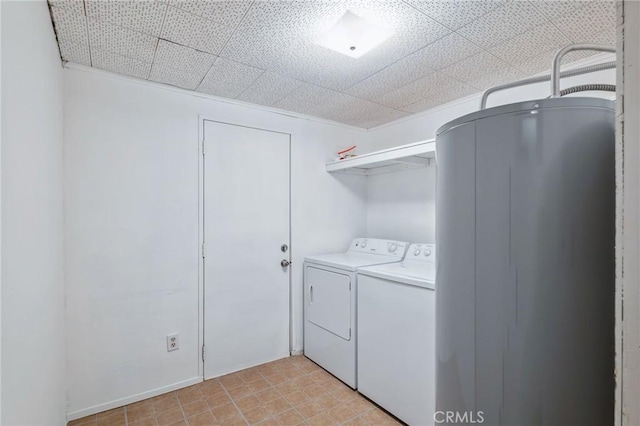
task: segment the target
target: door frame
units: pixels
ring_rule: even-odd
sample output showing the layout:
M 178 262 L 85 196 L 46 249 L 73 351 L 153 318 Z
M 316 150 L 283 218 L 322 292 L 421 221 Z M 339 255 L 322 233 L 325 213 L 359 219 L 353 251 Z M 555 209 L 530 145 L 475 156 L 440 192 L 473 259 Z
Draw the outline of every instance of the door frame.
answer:
M 204 297 L 205 293 L 204 258 L 204 211 L 205 165 L 204 161 L 205 127 L 205 122 L 211 122 L 277 133 L 288 136 L 289 140 L 288 184 L 289 196 L 288 202 L 289 224 L 288 258 L 291 263 L 293 257 L 292 236 L 292 216 L 291 175 L 292 170 L 291 163 L 292 151 L 291 147 L 292 137 L 291 133 L 269 128 L 263 128 L 235 122 L 224 121 L 210 116 L 199 114 L 198 119 L 198 319 L 198 355 L 199 359 L 198 366 L 198 373 L 204 382 L 204 349 L 206 344 L 205 339 L 205 314 Z M 288 270 L 288 279 L 289 283 L 288 302 L 289 307 L 288 314 L 289 354 L 292 354 L 293 335 L 292 290 L 292 262 Z

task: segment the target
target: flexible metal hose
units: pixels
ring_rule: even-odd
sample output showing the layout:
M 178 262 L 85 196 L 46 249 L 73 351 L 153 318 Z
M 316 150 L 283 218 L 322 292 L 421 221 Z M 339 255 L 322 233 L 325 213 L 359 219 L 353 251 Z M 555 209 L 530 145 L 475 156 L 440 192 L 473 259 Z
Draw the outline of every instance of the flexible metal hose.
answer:
M 585 84 L 583 85 L 579 85 L 564 89 L 560 91 L 560 96 L 564 96 L 570 94 L 585 91 L 603 91 L 616 92 L 616 86 L 609 84 Z

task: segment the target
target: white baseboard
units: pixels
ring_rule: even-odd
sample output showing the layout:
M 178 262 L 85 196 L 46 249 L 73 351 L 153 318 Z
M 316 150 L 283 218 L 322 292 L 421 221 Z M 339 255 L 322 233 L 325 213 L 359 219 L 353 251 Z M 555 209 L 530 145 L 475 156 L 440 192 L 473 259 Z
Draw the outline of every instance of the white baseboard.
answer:
M 295 349 L 291 351 L 291 354 L 292 356 L 301 355 L 305 352 L 303 350 L 302 348 L 300 349 Z
M 67 413 L 67 421 L 75 420 L 84 417 L 133 403 L 169 392 L 196 384 L 203 381 L 203 377 L 197 377 L 190 379 L 173 384 L 137 394 L 105 403 Z

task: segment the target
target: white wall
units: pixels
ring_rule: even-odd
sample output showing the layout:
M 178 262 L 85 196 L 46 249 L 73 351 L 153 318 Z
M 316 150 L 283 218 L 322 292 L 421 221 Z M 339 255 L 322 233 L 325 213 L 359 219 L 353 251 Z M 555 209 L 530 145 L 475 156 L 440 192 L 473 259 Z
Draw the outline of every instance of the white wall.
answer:
M 63 142 L 63 79 L 61 63 L 46 2 L 2 2 L 2 263 L 2 425 L 65 425 L 66 404 L 63 257 L 62 146 Z
M 324 163 L 333 158 L 336 148 L 362 141 L 367 132 L 265 111 L 261 109 L 195 96 L 183 91 L 78 68 L 65 70 L 65 161 L 67 310 L 70 419 L 115 406 L 197 380 L 199 376 L 198 319 L 198 259 L 199 255 L 198 204 L 198 118 L 200 114 L 215 120 L 290 133 L 292 137 L 292 254 L 294 349 L 302 349 L 302 262 L 307 254 L 344 250 L 352 238 L 365 233 L 366 179 L 360 176 L 333 176 L 324 171 Z M 166 353 L 165 336 L 173 331 L 180 331 L 181 350 Z
M 411 242 L 435 243 L 435 189 L 436 185 L 435 164 L 425 168 L 413 169 L 399 172 L 369 176 L 367 186 L 367 233 L 369 237 L 401 240 Z
M 435 168 L 430 168 L 369 177 L 367 213 L 368 223 L 368 234 L 372 237 L 403 239 L 414 242 L 435 242 Z M 395 122 L 372 129 L 368 136 L 369 143 L 363 145 L 359 152 L 367 152 L 434 138 L 438 128 L 449 121 L 464 115 L 478 110 L 481 95 L 474 95 L 426 111 Z M 549 93 L 549 83 L 541 83 L 533 85 L 497 92 L 489 98 L 488 107 L 520 101 L 547 97 Z M 592 82 L 615 84 L 616 76 L 615 68 L 596 73 L 563 79 L 562 88 Z M 592 57 L 572 65 L 578 67 L 614 60 L 614 56 L 607 54 Z M 616 94 L 607 92 L 586 92 L 575 96 L 598 96 L 614 99 Z

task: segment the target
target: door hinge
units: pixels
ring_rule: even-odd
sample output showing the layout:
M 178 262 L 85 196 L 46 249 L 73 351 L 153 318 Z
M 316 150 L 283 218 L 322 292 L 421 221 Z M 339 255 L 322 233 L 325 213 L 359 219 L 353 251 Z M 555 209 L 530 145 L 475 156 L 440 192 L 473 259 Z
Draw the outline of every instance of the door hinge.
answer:
M 202 154 L 204 157 L 205 153 L 205 142 L 203 138 L 202 143 Z
M 202 360 L 205 361 L 206 357 L 206 350 L 204 344 L 202 347 Z
M 349 283 L 349 288 L 350 292 L 352 288 L 352 284 L 350 281 Z
M 205 245 L 204 241 L 201 248 L 201 252 L 202 258 L 205 258 Z
M 352 335 L 352 331 L 350 327 L 349 332 L 349 339 L 351 339 Z

